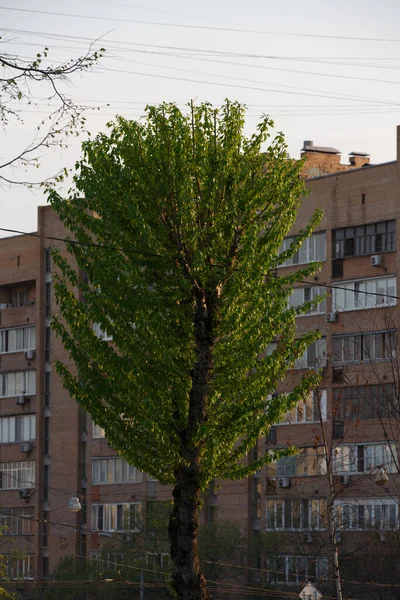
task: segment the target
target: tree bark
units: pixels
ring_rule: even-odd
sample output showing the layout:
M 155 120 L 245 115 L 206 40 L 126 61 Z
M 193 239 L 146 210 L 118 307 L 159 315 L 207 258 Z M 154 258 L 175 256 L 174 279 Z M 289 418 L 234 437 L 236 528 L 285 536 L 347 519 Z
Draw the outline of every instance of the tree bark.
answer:
M 172 586 L 179 600 L 208 600 L 209 596 L 206 589 L 206 581 L 201 571 L 198 549 L 199 512 L 200 504 L 200 487 L 192 467 L 181 468 L 179 479 L 173 491 L 174 504 L 169 523 L 169 535 L 171 551 L 171 555 L 175 568 L 172 580 Z
M 201 571 L 198 547 L 199 513 L 201 500 L 201 461 L 202 449 L 199 443 L 194 441 L 194 437 L 199 427 L 207 419 L 207 403 L 209 392 L 209 382 L 212 370 L 214 340 L 213 335 L 214 318 L 217 295 L 208 295 L 202 288 L 195 291 L 195 301 L 194 325 L 196 346 L 196 358 L 192 373 L 192 386 L 189 397 L 189 406 L 187 426 L 180 434 L 182 464 L 176 473 L 176 484 L 173 492 L 174 504 L 169 523 L 169 536 L 172 558 L 175 568 L 172 586 L 179 600 L 209 600 L 205 578 Z

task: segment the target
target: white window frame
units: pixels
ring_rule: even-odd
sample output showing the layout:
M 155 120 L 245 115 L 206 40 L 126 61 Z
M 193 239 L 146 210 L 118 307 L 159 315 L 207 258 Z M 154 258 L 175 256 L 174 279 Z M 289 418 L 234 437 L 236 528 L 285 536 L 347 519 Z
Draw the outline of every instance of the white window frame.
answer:
M 364 531 L 368 530 L 393 531 L 398 529 L 399 513 L 399 509 L 398 502 L 394 499 L 389 497 L 381 498 L 350 498 L 335 500 L 334 505 L 334 519 L 336 529 L 340 531 Z M 360 527 L 360 513 L 363 513 L 362 517 L 364 525 Z
M 328 558 L 326 555 L 310 556 L 303 554 L 297 555 L 287 555 L 269 556 L 267 559 L 267 566 L 270 573 L 271 579 L 270 583 L 290 585 L 295 585 L 302 584 L 306 581 L 317 579 L 326 578 L 328 574 Z M 311 574 L 310 563 L 315 565 L 315 576 Z
M 98 323 L 93 323 L 92 327 L 95 334 L 100 340 L 105 341 L 112 341 L 113 337 L 112 335 L 107 333 L 106 331 L 102 329 L 101 325 Z
M 381 308 L 396 305 L 396 288 L 396 275 L 387 276 L 356 280 L 345 281 L 332 286 L 332 310 L 340 312 L 345 312 L 359 310 L 366 310 L 376 308 Z M 381 292 L 384 288 L 384 293 L 391 296 L 385 300 L 385 296 L 373 295 Z
M 298 454 L 290 456 L 283 457 L 268 465 L 268 477 L 281 478 L 304 477 L 318 477 L 326 474 L 326 458 L 324 454 L 324 450 L 322 446 L 310 447 L 299 448 Z
M 28 371 L 11 372 L 1 373 L 0 376 L 0 398 L 11 397 L 15 397 L 22 394 L 32 395 L 36 394 L 36 370 L 30 370 Z M 11 379 L 15 379 L 14 386 L 11 386 Z M 14 389 L 14 393 L 10 393 L 10 388 Z
M 332 363 L 336 365 L 365 362 L 378 361 L 387 361 L 396 357 L 396 330 L 391 329 L 375 332 L 367 332 L 339 335 L 332 337 Z M 340 356 L 336 356 L 336 346 L 340 345 Z M 366 340 L 370 348 L 367 350 Z
M 294 364 L 293 369 L 297 370 L 323 368 L 326 364 L 326 337 L 321 337 L 310 344 L 306 349 L 302 356 L 296 359 Z M 315 355 L 316 363 L 312 360 Z
M 141 483 L 142 479 L 142 472 L 135 467 L 129 464 L 123 459 L 119 457 L 97 457 L 92 459 L 92 484 L 95 485 L 131 484 L 136 483 Z
M 321 415 L 322 421 L 326 422 L 327 416 L 327 393 L 326 388 L 322 390 L 314 390 L 309 393 L 305 399 L 300 401 L 294 408 L 283 415 L 280 422 L 275 425 L 292 425 L 321 422 L 316 411 L 317 411 L 316 404 L 316 396 L 319 396 L 319 408 Z
M 24 461 L 18 462 L 0 463 L 0 490 L 7 490 L 31 488 L 35 488 L 35 461 Z
M 91 525 L 93 530 L 108 532 L 131 532 L 135 533 L 140 531 L 141 509 L 141 502 L 134 502 L 130 503 L 106 503 L 92 504 L 92 516 Z M 99 524 L 100 516 L 100 510 L 102 513 L 103 526 L 100 530 Z M 134 523 L 131 523 L 132 512 L 134 512 Z M 120 527 L 118 521 L 122 518 L 122 527 Z M 135 511 L 131 511 L 133 507 Z
M 0 330 L 0 354 L 9 354 L 23 352 L 36 349 L 36 325 L 29 325 L 31 326 L 15 327 Z M 21 332 L 22 339 L 22 343 L 19 348 L 17 345 L 18 340 L 17 338 L 19 332 Z M 16 346 L 10 350 L 10 344 Z
M 301 306 L 305 303 L 315 299 L 316 297 L 325 295 L 325 291 L 319 286 L 309 286 L 307 287 L 299 287 L 293 288 L 291 296 L 289 296 L 288 301 L 288 307 L 293 308 Z M 313 315 L 324 314 L 326 311 L 326 297 L 313 309 L 311 307 L 308 311 L 298 315 L 298 317 L 303 317 Z M 305 297 L 309 295 L 309 299 Z
M 32 535 L 32 520 L 34 516 L 34 507 L 23 508 L 0 508 L 0 526 L 2 529 L 2 536 L 27 535 Z
M 0 418 L 0 444 L 13 443 L 27 441 L 31 441 L 36 439 L 36 414 L 30 414 L 28 415 L 19 415 Z M 20 436 L 16 434 L 20 432 Z
M 398 456 L 395 442 L 384 443 L 356 444 L 341 444 L 332 450 L 332 470 L 335 475 L 356 474 L 372 474 L 378 469 L 383 466 L 387 472 L 392 473 L 398 472 Z M 364 470 L 359 470 L 360 462 L 363 461 L 364 466 Z M 360 453 L 358 447 L 363 448 Z
M 101 426 L 97 425 L 93 420 L 92 422 L 92 438 L 94 439 L 98 439 L 105 438 L 105 435 L 104 430 Z
M 18 580 L 33 580 L 32 571 L 33 555 L 26 555 L 21 557 L 19 554 L 11 555 L 4 554 L 3 557 L 5 559 L 6 573 L 6 578 L 13 581 Z
M 302 245 L 295 254 L 295 255 L 288 259 L 283 263 L 279 265 L 279 267 L 294 266 L 311 263 L 312 262 L 322 262 L 326 260 L 326 232 L 317 232 L 314 233 L 303 241 Z M 288 250 L 297 237 L 295 236 L 289 236 L 283 240 L 279 253 L 280 254 Z M 324 250 L 322 254 L 319 252 L 318 241 L 319 236 L 323 237 Z
M 326 530 L 326 525 L 328 517 L 327 512 L 327 498 L 267 498 L 266 505 L 266 531 L 305 531 Z M 294 527 L 295 518 L 298 518 L 299 527 Z M 290 511 L 290 524 L 285 523 Z M 272 526 L 269 525 L 272 521 Z

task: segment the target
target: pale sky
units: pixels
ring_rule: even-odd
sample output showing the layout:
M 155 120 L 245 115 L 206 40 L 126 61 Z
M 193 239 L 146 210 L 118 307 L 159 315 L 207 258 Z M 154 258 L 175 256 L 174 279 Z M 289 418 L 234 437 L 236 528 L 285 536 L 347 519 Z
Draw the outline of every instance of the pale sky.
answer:
M 317 0 L 288 0 L 281 2 L 266 0 L 204 0 L 200 3 L 180 0 L 145 0 L 113 2 L 109 0 L 0 0 L 1 53 L 32 57 L 44 47 L 49 46 L 51 62 L 57 63 L 83 54 L 91 41 L 106 48 L 106 54 L 94 72 L 74 76 L 66 90 L 74 100 L 101 109 L 88 115 L 88 126 L 93 135 L 117 114 L 134 119 L 140 117 L 146 104 L 172 100 L 182 106 L 191 99 L 220 105 L 226 97 L 248 105 L 247 132 L 253 132 L 261 113 L 273 116 L 277 130 L 285 133 L 291 156 L 298 157 L 304 140 L 314 140 L 316 145 L 332 146 L 342 151 L 342 163 L 351 151 L 369 152 L 373 164 L 395 159 L 396 126 L 400 123 L 400 1 L 393 0 L 353 2 L 344 0 L 328 3 Z M 0 227 L 28 231 L 36 230 L 37 206 L 47 202 L 41 191 L 19 187 L 0 189 Z M 44 100 L 49 90 L 36 88 L 35 95 L 42 98 L 38 106 L 22 107 L 23 126 L 11 121 L 5 133 L 1 132 L 0 161 L 4 162 L 30 142 L 36 128 L 49 109 Z M 46 177 L 64 166 L 71 167 L 80 155 L 80 141 L 74 141 L 68 151 L 56 150 L 43 154 L 40 171 L 27 173 L 15 171 L 15 178 Z

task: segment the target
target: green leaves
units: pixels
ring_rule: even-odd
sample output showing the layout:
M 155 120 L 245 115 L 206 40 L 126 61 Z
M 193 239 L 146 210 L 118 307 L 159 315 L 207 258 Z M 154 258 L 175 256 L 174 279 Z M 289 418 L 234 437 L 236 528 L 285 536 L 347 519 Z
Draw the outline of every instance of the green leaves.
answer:
M 271 135 L 272 120 L 265 116 L 251 137 L 243 136 L 245 108 L 238 103 L 226 101 L 219 110 L 206 103 L 181 112 L 174 103 L 148 107 L 146 122 L 134 122 L 119 118 L 108 126 L 110 131 L 83 144 L 83 157 L 77 162 L 73 189 L 66 200 L 51 191 L 49 201 L 78 244 L 67 244 L 69 256 L 62 252 L 53 255 L 60 274 L 56 287 L 59 310 L 54 325 L 77 368 L 77 374 L 65 364 L 57 364 L 66 388 L 105 430 L 111 445 L 129 461 L 166 483 L 174 483 L 177 470 L 189 461 L 192 450 L 198 457 L 201 485 L 204 490 L 213 477 L 239 477 L 253 472 L 272 458 L 266 453 L 255 465 L 244 467 L 243 458 L 252 446 L 291 405 L 303 398 L 318 381 L 318 373 L 309 371 L 290 396 L 266 407 L 266 399 L 318 334 L 314 331 L 296 339 L 295 317 L 301 309 L 287 310 L 293 283 L 311 275 L 319 266 L 316 262 L 282 278 L 273 272 L 283 259 L 293 255 L 318 222 L 321 215 L 317 213 L 285 254 L 277 256 L 281 243 L 293 225 L 304 188 L 300 176 L 302 164 L 289 160 L 282 133 L 273 138 L 265 152 L 263 146 Z M 91 329 L 94 322 L 113 337 L 111 345 L 99 339 Z M 269 357 L 264 354 L 269 343 L 278 340 L 277 350 Z

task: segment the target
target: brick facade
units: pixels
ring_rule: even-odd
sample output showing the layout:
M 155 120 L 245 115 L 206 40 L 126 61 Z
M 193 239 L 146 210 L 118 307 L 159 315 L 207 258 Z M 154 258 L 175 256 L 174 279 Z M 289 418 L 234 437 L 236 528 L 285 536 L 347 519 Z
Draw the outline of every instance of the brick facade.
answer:
M 91 519 L 91 504 L 140 503 L 143 518 L 150 502 L 170 500 L 170 490 L 142 474 L 140 482 L 101 484 L 92 482 L 92 458 L 113 457 L 115 453 L 104 438 L 93 438 L 91 418 L 82 413 L 63 388 L 55 371 L 54 360 L 69 361 L 59 339 L 49 333 L 50 321 L 48 313 L 55 307 L 53 291 L 53 270 L 46 261 L 46 248 L 55 243 L 64 252 L 63 243 L 46 240 L 46 236 L 64 237 L 66 232 L 50 207 L 40 207 L 38 218 L 38 237 L 20 236 L 0 240 L 0 329 L 36 325 L 36 350 L 33 358 L 28 360 L 23 351 L 0 355 L 0 374 L 33 370 L 36 374 L 36 393 L 27 394 L 25 404 L 16 404 L 16 395 L 0 399 L 0 417 L 36 414 L 36 435 L 31 452 L 23 453 L 19 442 L 0 444 L 0 463 L 35 462 L 36 476 L 27 498 L 20 498 L 20 490 L 0 490 L 0 508 L 31 508 L 33 516 L 31 534 L 22 536 L 5 535 L 2 553 L 10 552 L 17 547 L 32 556 L 30 577 L 39 582 L 52 572 L 62 557 L 72 554 L 88 558 L 111 541 L 96 531 Z M 382 266 L 371 266 L 371 254 L 343 258 L 341 277 L 333 277 L 333 230 L 351 226 L 359 226 L 392 220 L 396 221 L 396 248 L 400 247 L 400 160 L 370 167 L 367 155 L 352 155 L 349 165 L 342 165 L 337 151 L 318 150 L 308 145 L 304 151 L 307 157 L 304 172 L 310 194 L 303 201 L 292 235 L 299 231 L 318 207 L 324 212 L 318 231 L 326 233 L 326 255 L 321 270 L 307 283 L 327 289 L 326 312 L 332 312 L 331 286 L 355 279 L 397 276 L 399 259 L 396 251 L 374 252 L 383 256 Z M 286 499 L 324 499 L 330 495 L 326 476 L 289 477 L 289 488 L 279 488 L 279 476 L 269 467 L 248 480 L 236 482 L 217 482 L 214 491 L 206 496 L 202 520 L 209 523 L 220 520 L 235 521 L 250 540 L 267 531 L 267 501 Z M 343 383 L 334 384 L 331 361 L 333 336 L 397 328 L 397 307 L 340 311 L 336 321 L 328 324 L 323 313 L 298 318 L 299 333 L 317 328 L 326 339 L 327 364 L 321 385 L 326 390 L 327 406 L 325 426 L 329 445 L 338 443 L 332 437 L 335 412 L 334 390 L 340 387 L 398 382 L 391 360 L 342 367 Z M 259 450 L 287 447 L 288 442 L 303 447 L 321 447 L 322 431 L 319 422 L 306 422 L 302 424 L 277 425 L 275 442 L 267 445 L 265 440 L 259 440 Z M 353 498 L 390 496 L 398 499 L 398 473 L 392 473 L 384 490 L 371 483 L 372 476 L 355 475 L 338 498 Z M 346 421 L 344 442 L 369 444 L 386 441 L 380 419 L 359 420 L 356 425 Z M 306 541 L 302 532 L 281 532 L 280 553 L 313 554 L 316 545 Z M 66 506 L 72 496 L 80 498 L 85 510 L 79 513 L 71 513 Z M 301 374 L 292 371 L 280 391 L 289 391 Z M 354 547 L 359 532 L 343 532 L 348 548 Z M 325 530 L 313 533 L 325 548 L 322 553 L 329 554 Z M 250 567 L 267 570 L 268 563 L 252 556 Z M 17 292 L 27 292 L 22 306 L 16 306 Z M 294 268 L 290 266 L 278 269 L 278 275 Z M 391 441 L 398 443 L 398 431 L 392 433 Z M 337 489 L 342 485 L 336 476 L 334 483 Z

